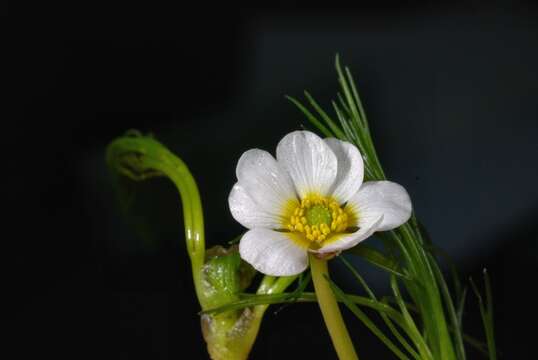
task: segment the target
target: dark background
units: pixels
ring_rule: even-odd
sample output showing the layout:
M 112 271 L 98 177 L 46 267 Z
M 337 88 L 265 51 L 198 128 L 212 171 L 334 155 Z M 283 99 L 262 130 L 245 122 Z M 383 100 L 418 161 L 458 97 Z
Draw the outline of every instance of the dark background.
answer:
M 463 277 L 479 277 L 484 266 L 492 273 L 498 343 L 505 359 L 527 359 L 533 348 L 536 308 L 538 173 L 536 168 L 538 124 L 538 28 L 536 7 L 524 2 L 499 1 L 486 6 L 477 2 L 434 6 L 420 3 L 336 9 L 313 8 L 307 3 L 288 3 L 279 10 L 232 10 L 197 4 L 196 8 L 125 4 L 83 5 L 34 5 L 19 9 L 9 7 L 8 34 L 3 53 L 10 63 L 4 69 L 8 94 L 4 99 L 2 202 L 5 208 L 3 239 L 7 267 L 4 297 L 7 301 L 9 342 L 18 359 L 32 358 L 37 354 L 58 358 L 141 359 L 206 359 L 182 232 L 181 211 L 176 191 L 165 179 L 137 185 L 134 206 L 127 214 L 121 210 L 114 184 L 104 162 L 105 145 L 131 127 L 152 133 L 186 161 L 197 179 L 205 206 L 208 244 L 223 244 L 242 231 L 227 210 L 227 195 L 235 180 L 234 167 L 241 153 L 253 146 L 273 151 L 282 135 L 305 124 L 303 117 L 283 97 L 284 93 L 299 97 L 306 88 L 327 108 L 337 89 L 333 60 L 338 51 L 356 76 L 387 176 L 408 188 L 418 215 L 436 243 L 447 251 L 459 265 Z M 296 358 L 297 353 L 321 359 L 336 358 L 315 305 L 298 305 L 267 313 L 252 359 Z M 392 355 L 348 313 L 352 334 L 362 358 L 393 359 Z M 387 293 L 386 278 L 361 261 L 356 263 L 378 293 Z M 465 328 L 472 335 L 483 338 L 474 298 L 470 295 Z M 335 277 L 342 285 L 351 280 L 335 263 Z

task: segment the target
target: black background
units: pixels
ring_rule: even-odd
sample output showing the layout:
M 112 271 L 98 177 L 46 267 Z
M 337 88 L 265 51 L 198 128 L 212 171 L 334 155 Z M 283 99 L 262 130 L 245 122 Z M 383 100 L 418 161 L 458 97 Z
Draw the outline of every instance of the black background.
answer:
M 498 345 L 507 360 L 529 358 L 533 345 L 536 310 L 538 175 L 536 168 L 538 123 L 538 36 L 537 9 L 529 3 L 501 1 L 486 5 L 477 2 L 434 6 L 423 3 L 389 4 L 356 8 L 318 8 L 306 3 L 288 3 L 277 10 L 218 9 L 207 3 L 189 7 L 125 3 L 96 5 L 40 4 L 17 8 L 9 6 L 7 41 L 4 47 L 6 91 L 4 111 L 2 198 L 5 210 L 3 240 L 7 266 L 5 292 L 10 347 L 18 359 L 32 358 L 37 354 L 65 358 L 136 359 L 206 359 L 181 227 L 181 211 L 175 189 L 163 179 L 136 186 L 137 198 L 130 213 L 122 212 L 104 160 L 105 144 L 131 127 L 152 133 L 185 160 L 198 180 L 206 212 L 208 244 L 223 244 L 241 231 L 227 210 L 227 195 L 233 184 L 235 163 L 242 152 L 254 146 L 273 151 L 280 137 L 306 123 L 300 114 L 283 98 L 284 93 L 299 97 L 306 88 L 327 107 L 337 91 L 333 61 L 337 51 L 356 75 L 384 166 L 390 178 L 404 185 L 412 195 L 415 209 L 437 244 L 447 250 L 460 267 L 463 277 L 478 277 L 486 266 L 493 278 Z M 297 354 L 327 360 L 335 357 L 315 305 L 298 305 L 267 313 L 252 359 L 295 358 Z M 346 313 L 360 354 L 366 359 L 394 358 L 355 318 Z M 477 337 L 483 337 L 474 297 L 470 297 L 465 330 Z M 378 293 L 386 293 L 386 278 L 363 263 L 356 262 Z M 343 284 L 351 282 L 347 274 L 335 263 L 335 278 Z

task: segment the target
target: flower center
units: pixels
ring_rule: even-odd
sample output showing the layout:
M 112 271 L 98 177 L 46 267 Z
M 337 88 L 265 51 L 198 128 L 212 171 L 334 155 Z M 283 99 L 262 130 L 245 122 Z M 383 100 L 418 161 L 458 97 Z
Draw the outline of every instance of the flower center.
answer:
M 346 230 L 348 226 L 348 215 L 340 206 L 337 202 L 329 198 L 317 195 L 307 195 L 294 210 L 287 226 L 290 231 L 302 233 L 308 240 L 319 244 L 323 242 L 327 237 L 333 233 L 342 232 Z
M 315 205 L 310 208 L 306 210 L 305 215 L 308 225 L 312 226 L 324 224 L 326 225 L 330 225 L 332 221 L 331 213 L 327 207 L 322 205 Z

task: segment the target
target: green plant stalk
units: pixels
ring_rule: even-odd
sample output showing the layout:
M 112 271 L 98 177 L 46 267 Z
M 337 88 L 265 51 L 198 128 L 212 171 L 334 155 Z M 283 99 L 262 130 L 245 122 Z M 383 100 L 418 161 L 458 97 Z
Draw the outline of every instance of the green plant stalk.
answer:
M 194 285 L 198 300 L 203 310 L 207 305 L 207 297 L 204 293 L 202 272 L 205 259 L 205 244 L 203 210 L 199 193 L 196 183 L 186 164 L 156 140 L 150 137 L 135 134 L 118 138 L 108 145 L 106 158 L 109 166 L 117 171 L 133 180 L 140 181 L 157 176 L 166 176 L 174 183 L 180 194 L 182 203 L 186 245 L 191 264 Z
M 168 177 L 175 185 L 180 194 L 182 203 L 186 246 L 191 263 L 193 281 L 197 297 L 202 310 L 239 300 L 239 293 L 235 294 L 224 291 L 220 293 L 208 281 L 204 232 L 204 220 L 200 195 L 195 180 L 184 162 L 172 153 L 167 148 L 151 137 L 132 131 L 125 136 L 115 139 L 107 148 L 106 160 L 110 168 L 135 181 L 141 181 L 158 176 Z M 201 320 L 202 330 L 212 360 L 237 360 L 246 359 L 257 336 L 262 318 L 268 305 L 258 305 L 258 306 L 216 314 L 202 314 Z M 277 294 L 283 292 L 296 278 L 296 276 L 279 278 L 265 277 L 258 290 L 258 294 Z
M 313 283 L 318 301 L 325 323 L 338 356 L 342 360 L 357 360 L 358 356 L 355 350 L 343 319 L 332 289 L 330 288 L 327 260 L 317 258 L 314 254 L 310 254 L 309 257 Z

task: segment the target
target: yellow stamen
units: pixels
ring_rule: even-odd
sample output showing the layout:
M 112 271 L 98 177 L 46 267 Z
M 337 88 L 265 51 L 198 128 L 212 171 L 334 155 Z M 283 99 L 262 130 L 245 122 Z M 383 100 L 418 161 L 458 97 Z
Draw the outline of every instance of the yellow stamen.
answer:
M 339 203 L 333 199 L 315 194 L 310 194 L 301 200 L 292 211 L 288 213 L 289 221 L 286 225 L 286 228 L 295 233 L 299 233 L 310 242 L 320 245 L 333 234 L 344 232 L 351 224 L 355 220 L 353 214 L 348 214 L 347 210 L 342 209 Z

